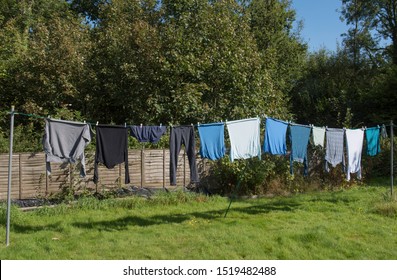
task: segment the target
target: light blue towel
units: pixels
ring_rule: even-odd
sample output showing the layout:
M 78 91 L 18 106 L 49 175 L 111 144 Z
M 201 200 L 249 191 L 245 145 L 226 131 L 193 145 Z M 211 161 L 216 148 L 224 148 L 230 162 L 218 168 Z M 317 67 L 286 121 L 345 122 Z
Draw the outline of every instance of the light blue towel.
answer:
M 365 132 L 367 143 L 367 154 L 370 156 L 374 156 L 381 152 L 380 141 L 380 127 L 373 127 L 371 128 L 367 128 Z
M 287 151 L 286 142 L 286 134 L 288 126 L 288 123 L 286 122 L 270 118 L 266 118 L 266 125 L 265 140 L 264 144 L 263 149 L 265 153 L 269 153 L 273 155 L 285 155 Z
M 252 118 L 250 119 L 246 119 L 226 122 L 227 127 L 230 139 L 231 148 L 230 153 L 230 158 L 232 162 L 236 159 L 245 159 L 254 157 L 258 156 L 259 160 L 261 158 L 260 137 L 260 118 Z
M 224 123 L 213 123 L 211 124 L 202 124 L 198 125 L 198 129 L 200 140 L 200 154 L 202 158 L 207 158 L 212 160 L 216 160 L 224 157 L 225 153 L 224 130 Z

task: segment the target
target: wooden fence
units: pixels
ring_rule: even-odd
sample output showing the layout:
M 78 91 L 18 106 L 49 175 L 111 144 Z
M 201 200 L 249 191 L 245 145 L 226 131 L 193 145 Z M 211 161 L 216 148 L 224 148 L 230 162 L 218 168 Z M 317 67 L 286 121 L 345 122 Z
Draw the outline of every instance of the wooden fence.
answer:
M 94 167 L 94 153 L 86 153 L 86 168 L 87 176 L 81 179 L 79 173 L 80 164 L 67 164 L 51 163 L 51 167 L 52 171 L 49 177 L 46 173 L 45 153 L 22 153 L 13 155 L 11 199 L 23 199 L 43 197 L 59 192 L 65 188 L 74 188 L 79 191 L 87 190 L 100 192 L 114 188 L 120 187 L 124 185 L 125 174 L 124 163 L 121 164 L 112 169 L 108 169 L 104 166 L 100 164 L 98 171 L 99 173 L 99 181 L 96 185 L 93 181 Z M 170 187 L 170 154 L 168 149 L 156 150 L 142 150 L 130 150 L 128 155 L 130 178 L 130 186 L 147 187 Z M 179 153 L 177 172 L 177 186 L 187 186 L 190 182 L 190 172 L 187 156 L 183 150 Z M 7 196 L 8 172 L 8 154 L 0 154 L 0 200 L 5 200 Z M 199 176 L 202 176 L 208 168 L 208 161 L 199 157 L 196 159 L 198 168 Z

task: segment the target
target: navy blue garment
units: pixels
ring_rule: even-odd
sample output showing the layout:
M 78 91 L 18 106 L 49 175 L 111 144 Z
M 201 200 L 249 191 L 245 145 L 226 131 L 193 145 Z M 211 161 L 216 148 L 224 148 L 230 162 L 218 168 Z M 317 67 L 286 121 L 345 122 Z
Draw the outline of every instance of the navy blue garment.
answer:
M 210 124 L 202 124 L 198 125 L 198 130 L 200 138 L 200 156 L 203 158 L 207 158 L 211 160 L 216 160 L 221 158 L 225 156 L 224 128 L 224 123 L 214 123 Z
M 195 183 L 199 181 L 196 163 L 195 146 L 194 126 L 180 126 L 176 127 L 171 127 L 170 140 L 170 185 L 176 185 L 176 174 L 178 163 L 178 157 L 183 143 L 188 158 L 190 170 L 190 176 L 191 182 Z
M 135 137 L 139 142 L 144 142 L 157 143 L 160 139 L 166 132 L 166 127 L 164 126 L 129 126 L 130 130 L 131 136 Z
M 288 126 L 288 123 L 286 122 L 270 118 L 266 118 L 266 126 L 265 139 L 263 149 L 265 153 L 269 153 L 273 155 L 285 155 L 287 151 L 286 142 L 286 134 Z
M 290 166 L 290 171 L 293 175 L 293 161 L 303 162 L 304 166 L 304 175 L 307 176 L 308 174 L 308 165 L 307 152 L 307 148 L 309 141 L 310 136 L 311 128 L 307 126 L 297 125 L 290 125 L 290 137 L 291 143 Z

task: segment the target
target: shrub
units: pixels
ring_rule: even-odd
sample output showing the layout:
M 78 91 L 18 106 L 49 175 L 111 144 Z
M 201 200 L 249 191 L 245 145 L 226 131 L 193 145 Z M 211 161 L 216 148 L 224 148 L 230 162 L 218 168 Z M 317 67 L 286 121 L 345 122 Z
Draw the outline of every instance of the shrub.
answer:
M 237 191 L 237 194 L 242 195 L 253 195 L 264 194 L 268 188 L 270 188 L 272 180 L 279 176 L 283 177 L 287 176 L 289 166 L 284 157 L 278 157 L 272 160 L 267 155 L 261 160 L 255 158 L 244 160 L 237 160 L 231 163 L 227 156 L 213 163 L 208 175 L 202 181 L 200 185 L 211 193 L 214 193 L 222 195 L 229 195 Z M 238 191 L 236 189 L 238 184 Z

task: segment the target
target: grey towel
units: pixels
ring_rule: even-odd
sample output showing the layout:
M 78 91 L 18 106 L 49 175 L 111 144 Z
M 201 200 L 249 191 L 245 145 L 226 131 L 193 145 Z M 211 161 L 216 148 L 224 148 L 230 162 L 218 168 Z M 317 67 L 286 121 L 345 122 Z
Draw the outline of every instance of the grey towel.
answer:
M 326 131 L 326 154 L 325 159 L 326 163 L 325 165 L 326 171 L 329 171 L 329 164 L 331 164 L 334 168 L 337 164 L 342 163 L 343 171 L 345 166 L 344 151 L 344 129 L 327 128 Z
M 43 137 L 43 147 L 46 154 L 46 160 L 47 174 L 51 175 L 51 169 L 50 162 L 67 163 L 76 163 L 77 161 L 81 161 L 81 169 L 80 174 L 83 178 L 86 174 L 85 169 L 85 158 L 84 151 L 86 146 L 90 143 L 91 139 L 90 130 L 88 124 L 77 122 L 49 119 L 45 119 L 45 133 Z

